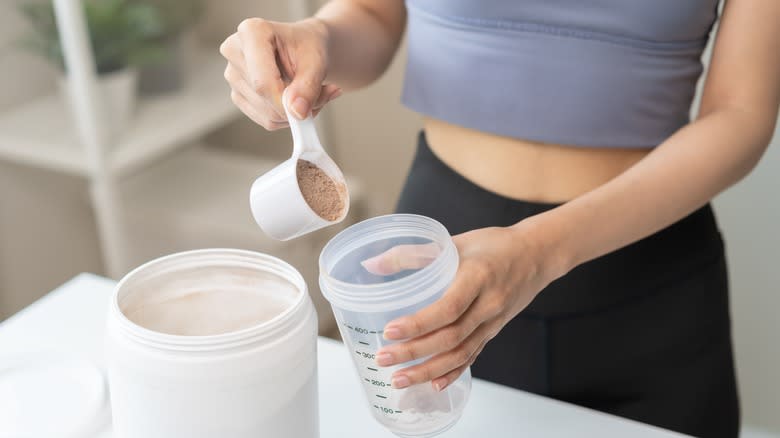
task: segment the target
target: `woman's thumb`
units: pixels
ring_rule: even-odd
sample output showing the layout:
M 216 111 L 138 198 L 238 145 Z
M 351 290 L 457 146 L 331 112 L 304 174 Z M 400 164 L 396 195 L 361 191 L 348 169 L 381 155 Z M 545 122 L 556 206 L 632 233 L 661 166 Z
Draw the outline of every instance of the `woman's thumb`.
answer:
M 287 95 L 288 100 L 287 104 L 293 115 L 299 119 L 306 119 L 311 113 L 313 105 L 317 100 L 321 91 L 324 74 L 319 68 L 311 67 L 307 69 L 303 65 L 299 72 L 297 72 L 290 85 Z

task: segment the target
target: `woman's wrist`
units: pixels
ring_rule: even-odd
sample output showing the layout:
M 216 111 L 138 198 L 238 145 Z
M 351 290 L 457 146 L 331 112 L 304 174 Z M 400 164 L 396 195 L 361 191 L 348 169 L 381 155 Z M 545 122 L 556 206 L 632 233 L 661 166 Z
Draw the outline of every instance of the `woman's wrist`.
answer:
M 534 268 L 546 285 L 563 276 L 576 266 L 574 254 L 570 247 L 570 240 L 567 236 L 566 227 L 555 218 L 551 211 L 530 217 L 519 222 L 509 228 L 516 238 L 523 240 L 524 245 L 517 245 L 524 251 L 531 250 L 537 257 L 532 258 L 538 262 Z

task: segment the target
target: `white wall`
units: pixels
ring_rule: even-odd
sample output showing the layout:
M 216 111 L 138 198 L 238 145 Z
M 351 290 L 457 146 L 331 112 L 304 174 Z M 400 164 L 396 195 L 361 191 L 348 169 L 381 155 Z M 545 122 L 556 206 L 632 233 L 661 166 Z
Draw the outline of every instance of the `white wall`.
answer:
M 780 435 L 780 318 L 777 313 L 780 309 L 780 129 L 777 130 L 773 143 L 756 170 L 746 179 L 717 198 L 716 207 L 722 229 L 725 235 L 731 278 L 732 311 L 738 374 L 745 422 L 771 429 Z
M 99 258 L 92 214 L 86 195 L 86 186 L 83 181 L 65 176 L 0 162 L 0 319 L 24 306 L 77 273 L 83 271 L 102 272 L 102 267 Z M 17 14 L 15 1 L 1 0 L 0 5 L 0 104 L 0 112 L 38 96 L 51 92 L 54 87 L 55 71 L 44 61 L 14 48 L 13 43 L 25 29 L 25 22 Z M 46 121 L 41 121 L 41 126 L 44 130 Z M 30 146 L 19 144 L 20 148 Z

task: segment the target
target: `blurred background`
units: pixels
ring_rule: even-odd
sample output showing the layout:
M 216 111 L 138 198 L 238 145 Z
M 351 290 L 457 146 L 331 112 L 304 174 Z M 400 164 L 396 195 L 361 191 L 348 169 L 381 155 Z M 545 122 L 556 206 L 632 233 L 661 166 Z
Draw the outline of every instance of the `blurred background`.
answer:
M 111 102 L 97 118 L 84 114 L 85 97 L 65 78 L 52 6 L 48 1 L 0 0 L 0 322 L 78 273 L 93 272 L 117 279 L 144 261 L 176 251 L 208 247 L 234 247 L 262 251 L 285 259 L 303 272 L 318 308 L 321 334 L 335 335 L 332 316 L 317 287 L 317 257 L 324 243 L 340 229 L 362 219 L 391 212 L 413 154 L 420 118 L 399 105 L 404 56 L 402 52 L 382 79 L 369 88 L 337 99 L 317 118 L 323 143 L 347 174 L 353 201 L 349 218 L 342 224 L 283 244 L 267 239 L 254 223 L 248 208 L 248 189 L 256 177 L 291 154 L 289 130 L 270 133 L 245 118 L 232 106 L 222 74 L 225 65 L 216 47 L 245 17 L 258 16 L 274 20 L 298 19 L 314 11 L 321 1 L 213 0 L 101 0 L 88 9 L 87 16 L 98 76 L 88 84 L 97 96 Z M 732 308 L 739 379 L 747 436 L 780 436 L 780 323 L 776 315 L 780 300 L 780 201 L 777 194 L 780 169 L 780 140 L 778 136 L 754 174 L 715 200 L 731 266 Z

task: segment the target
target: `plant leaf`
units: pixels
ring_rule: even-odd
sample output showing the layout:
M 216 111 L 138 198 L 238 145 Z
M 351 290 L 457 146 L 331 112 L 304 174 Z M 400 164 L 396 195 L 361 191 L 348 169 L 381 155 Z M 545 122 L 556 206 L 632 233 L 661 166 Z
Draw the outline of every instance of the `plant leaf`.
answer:
M 89 32 L 89 36 L 98 70 L 103 73 L 120 69 L 128 65 L 146 64 L 164 59 L 166 48 L 163 41 L 167 31 L 165 22 L 159 8 L 151 4 L 132 0 L 82 0 Z M 19 47 L 41 55 L 62 67 L 63 55 L 60 45 L 54 8 L 50 0 L 39 0 L 19 4 L 19 10 L 32 26 L 32 32 L 20 41 Z

